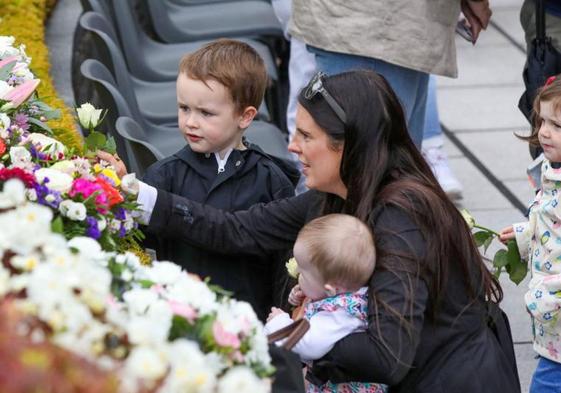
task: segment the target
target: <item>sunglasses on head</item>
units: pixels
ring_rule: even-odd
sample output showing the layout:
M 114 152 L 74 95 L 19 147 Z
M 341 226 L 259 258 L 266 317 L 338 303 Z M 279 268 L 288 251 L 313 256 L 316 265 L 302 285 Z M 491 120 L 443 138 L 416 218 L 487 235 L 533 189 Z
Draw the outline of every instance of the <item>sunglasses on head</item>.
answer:
M 322 72 L 318 72 L 310 81 L 304 90 L 303 94 L 305 99 L 309 100 L 313 98 L 317 93 L 321 94 L 327 103 L 344 125 L 346 125 L 346 113 L 333 97 L 326 89 L 323 85 L 322 79 L 326 75 Z

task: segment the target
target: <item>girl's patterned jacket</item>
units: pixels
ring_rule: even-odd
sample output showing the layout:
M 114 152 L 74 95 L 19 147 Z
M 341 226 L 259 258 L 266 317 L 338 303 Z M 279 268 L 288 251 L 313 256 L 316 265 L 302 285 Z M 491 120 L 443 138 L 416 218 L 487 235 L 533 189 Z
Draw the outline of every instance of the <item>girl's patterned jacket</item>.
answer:
M 514 224 L 514 230 L 518 247 L 522 258 L 529 262 L 532 274 L 529 289 L 525 296 L 526 305 L 534 320 L 534 350 L 544 357 L 561 363 L 561 325 L 559 321 L 561 306 L 561 207 L 560 202 L 561 180 L 561 168 L 553 168 L 549 160 L 544 160 L 542 167 L 542 186 L 530 207 L 529 214 L 529 222 Z

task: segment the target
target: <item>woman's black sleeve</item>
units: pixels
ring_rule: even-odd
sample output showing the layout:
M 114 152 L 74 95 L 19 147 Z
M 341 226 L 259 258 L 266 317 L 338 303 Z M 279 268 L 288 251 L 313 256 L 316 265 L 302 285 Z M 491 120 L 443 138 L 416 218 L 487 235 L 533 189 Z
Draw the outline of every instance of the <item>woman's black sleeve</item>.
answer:
M 202 204 L 194 202 L 186 198 L 163 191 L 158 189 L 158 196 L 148 228 L 149 232 L 158 234 L 171 238 L 176 238 L 207 250 L 217 250 L 222 253 L 243 254 L 265 257 L 273 251 L 283 250 L 291 248 L 297 236 L 298 232 L 305 223 L 310 210 L 316 206 L 320 196 L 315 192 L 308 192 L 295 197 L 278 200 L 265 204 L 258 204 L 245 211 L 240 211 L 231 213 Z
M 335 383 L 354 381 L 383 383 L 391 386 L 399 383 L 411 369 L 424 321 L 424 316 L 428 299 L 428 288 L 425 282 L 415 273 L 377 269 L 371 278 L 369 290 L 377 298 L 376 302 L 369 301 L 369 324 L 366 332 L 349 335 L 338 342 L 325 357 L 315 362 L 312 371 L 312 378 L 316 378 L 316 382 L 322 383 L 329 380 Z M 420 261 L 425 251 L 425 242 L 418 229 L 403 212 L 391 210 L 380 216 L 374 231 L 379 254 L 385 249 L 400 249 L 405 252 L 412 249 Z M 383 302 L 392 307 L 411 322 L 408 330 L 399 317 L 387 311 L 381 304 Z M 406 288 L 412 288 L 413 304 L 409 299 Z M 382 257 L 377 261 L 378 266 L 392 264 L 381 261 Z M 390 231 L 378 230 L 387 223 Z M 386 258 L 400 258 L 394 254 Z

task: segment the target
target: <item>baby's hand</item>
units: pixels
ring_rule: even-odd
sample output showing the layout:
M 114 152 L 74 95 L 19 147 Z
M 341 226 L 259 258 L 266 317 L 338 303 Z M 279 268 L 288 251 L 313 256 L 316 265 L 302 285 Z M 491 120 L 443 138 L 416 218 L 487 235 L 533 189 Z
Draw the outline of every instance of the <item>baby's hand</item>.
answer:
M 278 308 L 274 307 L 272 307 L 270 312 L 267 318 L 267 322 L 269 322 L 277 316 L 284 313 L 284 311 Z
M 306 296 L 305 295 L 302 291 L 299 285 L 297 283 L 292 289 L 289 295 L 288 301 L 291 305 L 296 306 L 300 306 L 304 300 Z
M 513 226 L 511 224 L 511 226 L 503 228 L 500 232 L 499 240 L 504 244 L 507 244 L 509 240 L 515 239 L 515 235 Z

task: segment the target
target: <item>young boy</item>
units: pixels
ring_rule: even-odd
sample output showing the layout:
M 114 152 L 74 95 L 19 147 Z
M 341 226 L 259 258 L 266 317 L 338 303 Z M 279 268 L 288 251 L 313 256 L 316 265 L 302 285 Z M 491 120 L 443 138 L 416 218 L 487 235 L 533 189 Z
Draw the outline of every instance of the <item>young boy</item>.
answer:
M 263 61 L 249 45 L 237 41 L 224 39 L 213 42 L 186 56 L 180 62 L 177 84 L 178 119 L 179 127 L 188 144 L 175 154 L 152 165 L 147 171 L 143 180 L 153 186 L 226 211 L 244 210 L 257 203 L 262 203 L 294 195 L 294 186 L 288 176 L 298 178 L 298 171 L 280 160 L 276 161 L 262 152 L 257 146 L 249 144 L 243 139 L 243 132 L 251 123 L 263 98 L 268 79 Z M 273 301 L 274 287 L 278 282 L 274 278 L 276 265 L 271 260 L 280 256 L 276 254 L 264 262 L 252 257 L 220 254 L 220 250 L 209 252 L 173 239 L 159 237 L 156 248 L 158 259 L 167 259 L 176 262 L 192 273 L 211 278 L 211 282 L 231 291 L 236 298 L 247 301 L 252 305 L 260 318 L 264 319 Z

